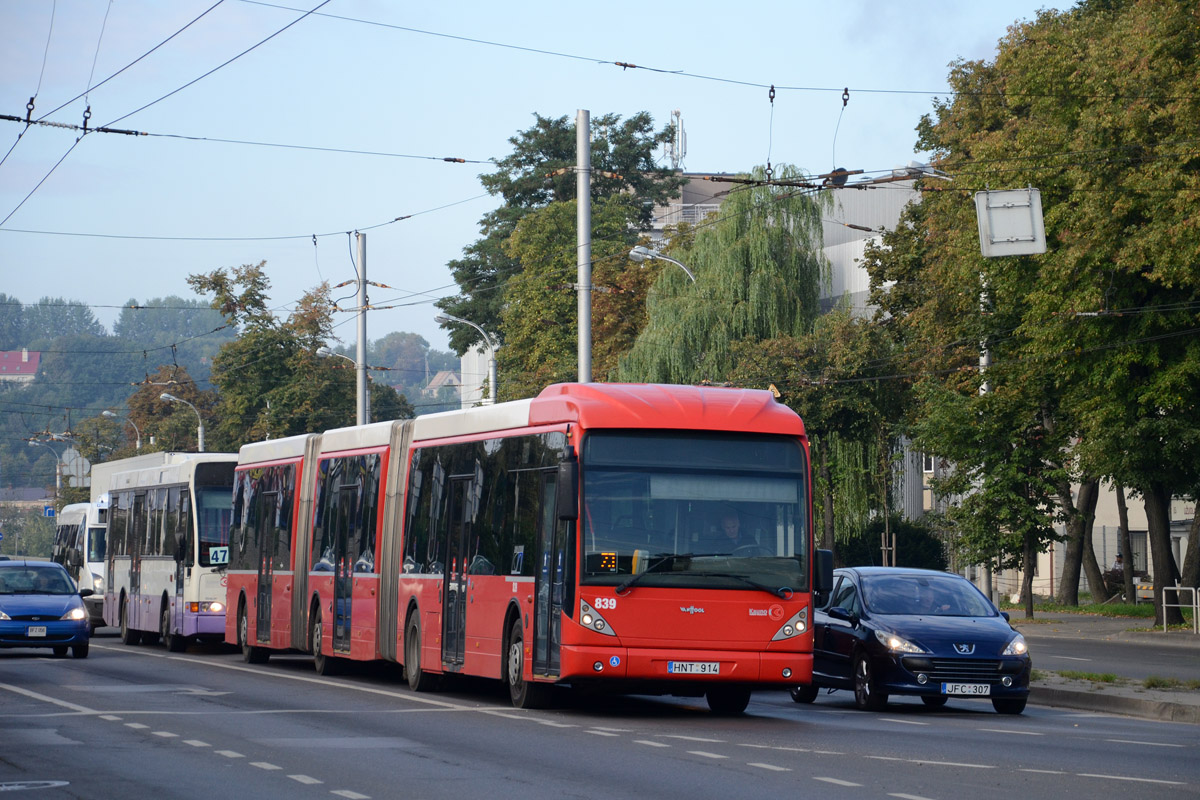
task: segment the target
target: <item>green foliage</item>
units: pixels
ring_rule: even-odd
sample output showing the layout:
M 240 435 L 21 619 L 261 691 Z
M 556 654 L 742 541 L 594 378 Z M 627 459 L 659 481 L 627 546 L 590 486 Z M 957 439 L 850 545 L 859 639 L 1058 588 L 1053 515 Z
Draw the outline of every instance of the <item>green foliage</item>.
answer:
M 459 295 L 438 302 L 436 306 L 452 315 L 470 321 L 504 340 L 502 321 L 506 283 L 528 266 L 507 252 L 506 242 L 526 215 L 554 203 L 576 199 L 576 140 L 574 120 L 565 117 L 548 118 L 535 114 L 535 125 L 509 139 L 514 152 L 496 162 L 496 172 L 479 176 L 488 192 L 503 199 L 504 204 L 480 219 L 481 238 L 464 249 L 463 258 L 448 264 L 459 288 Z M 649 226 L 651 208 L 677 195 L 684 179 L 655 164 L 656 149 L 674 135 L 671 125 L 655 133 L 651 116 L 643 111 L 624 120 L 616 114 L 591 117 L 591 193 L 594 204 L 602 198 L 627 194 L 636 207 L 635 226 L 643 229 Z M 460 355 L 477 341 L 478 335 L 470 326 L 452 325 L 449 344 Z
M 12 556 L 31 556 L 39 558 L 49 558 L 52 550 L 54 531 L 54 519 L 42 516 L 42 508 L 21 508 L 11 504 L 0 505 L 0 530 L 5 534 L 0 544 L 0 554 Z
M 897 566 L 941 570 L 947 569 L 947 560 L 943 543 L 936 533 L 920 522 L 907 521 L 894 514 L 889 520 L 888 533 L 894 537 Z M 841 563 L 852 566 L 879 565 L 883 563 L 882 546 L 884 530 L 883 519 L 875 519 L 859 530 L 855 535 L 839 541 L 837 554 Z

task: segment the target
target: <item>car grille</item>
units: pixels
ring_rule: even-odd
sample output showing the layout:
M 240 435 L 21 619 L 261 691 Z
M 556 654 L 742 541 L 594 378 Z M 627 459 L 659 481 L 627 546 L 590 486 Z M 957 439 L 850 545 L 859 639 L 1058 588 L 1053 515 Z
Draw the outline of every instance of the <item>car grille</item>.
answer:
M 924 672 L 933 680 L 938 681 L 981 682 L 998 682 L 1001 676 L 1000 668 L 1001 661 L 993 659 L 958 659 L 932 658 L 932 669 Z M 906 665 L 912 671 L 912 666 Z

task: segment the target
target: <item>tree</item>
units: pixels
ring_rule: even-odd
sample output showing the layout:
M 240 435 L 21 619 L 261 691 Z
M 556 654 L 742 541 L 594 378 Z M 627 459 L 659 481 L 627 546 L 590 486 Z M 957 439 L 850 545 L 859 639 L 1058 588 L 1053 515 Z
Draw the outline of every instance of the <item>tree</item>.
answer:
M 502 198 L 505 204 L 480 219 L 482 237 L 464 249 L 464 257 L 448 264 L 460 291 L 457 296 L 438 301 L 437 306 L 452 315 L 470 321 L 490 332 L 500 332 L 505 284 L 525 267 L 505 250 L 505 243 L 525 216 L 552 203 L 575 200 L 576 135 L 574 122 L 566 117 L 548 118 L 535 114 L 535 125 L 509 139 L 514 152 L 496 162 L 496 171 L 479 177 L 490 194 Z M 629 194 L 636 205 L 635 227 L 645 229 L 649 225 L 651 208 L 676 196 L 685 179 L 655 164 L 655 150 L 674 135 L 670 125 L 655 133 L 649 113 L 642 112 L 623 120 L 616 113 L 591 118 L 591 195 L 594 203 L 605 197 Z M 450 344 L 459 355 L 476 342 L 478 334 L 468 326 L 451 325 Z
M 925 436 L 944 445 L 968 439 L 984 413 L 996 414 L 1005 427 L 993 430 L 992 447 L 978 474 L 993 475 L 1000 502 L 1044 504 L 1046 485 L 1055 484 L 1061 520 L 1087 512 L 1068 504 L 1069 485 L 1103 477 L 1134 489 L 1146 504 L 1157 589 L 1173 578 L 1165 511 L 1171 495 L 1194 488 L 1200 466 L 1200 408 L 1194 391 L 1200 372 L 1200 344 L 1194 335 L 1200 245 L 1193 208 L 1200 181 L 1196 152 L 1182 147 L 1200 123 L 1200 98 L 1194 91 L 1198 54 L 1193 3 L 1132 1 L 1086 2 L 1066 12 L 1041 11 L 1036 20 L 1013 25 L 992 62 L 958 62 L 950 73 L 954 97 L 940 102 L 919 127 L 919 148 L 933 152 L 939 167 L 955 175 L 959 191 L 928 192 L 882 249 L 868 255 L 876 301 L 896 320 L 912 362 L 924 370 Z M 969 188 L 1000 183 L 1041 188 L 1050 251 L 1044 255 L 983 260 L 978 253 Z M 981 343 L 994 358 L 986 380 L 995 397 L 980 397 L 975 365 Z M 1027 533 L 1041 526 L 1035 519 L 1006 516 Z
M 88 335 L 98 337 L 107 336 L 107 331 L 96 319 L 89 306 L 77 301 L 68 301 L 63 298 L 43 297 L 35 304 L 25 306 L 23 317 L 24 328 L 22 334 L 26 346 L 32 349 L 38 349 L 65 335 Z

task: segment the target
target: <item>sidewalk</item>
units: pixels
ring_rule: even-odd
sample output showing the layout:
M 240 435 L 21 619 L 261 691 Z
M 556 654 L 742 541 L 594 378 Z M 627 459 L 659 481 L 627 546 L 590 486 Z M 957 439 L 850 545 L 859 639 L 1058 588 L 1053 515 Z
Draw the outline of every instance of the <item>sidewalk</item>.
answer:
M 1200 724 L 1200 690 L 1185 689 L 1146 689 L 1137 681 L 1119 684 L 1063 678 L 1055 673 L 1040 670 L 1040 677 L 1031 684 L 1030 702 L 1034 704 L 1132 716 L 1149 719 Z M 1190 631 L 1167 631 L 1153 628 L 1152 620 L 1133 617 L 1110 617 L 1082 614 L 1049 612 L 1029 623 L 1014 615 L 1012 625 L 1029 638 L 1071 638 L 1075 639 L 1137 641 L 1166 646 L 1194 649 L 1200 672 L 1200 637 Z

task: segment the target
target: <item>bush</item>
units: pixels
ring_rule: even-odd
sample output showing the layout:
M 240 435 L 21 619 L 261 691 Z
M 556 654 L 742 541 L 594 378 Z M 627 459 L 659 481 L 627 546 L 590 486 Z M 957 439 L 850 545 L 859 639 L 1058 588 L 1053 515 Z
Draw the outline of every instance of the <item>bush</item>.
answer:
M 898 566 L 939 570 L 944 571 L 948 564 L 942 543 L 936 534 L 919 522 L 906 521 L 894 515 L 890 522 L 890 530 L 895 536 Z M 882 561 L 880 545 L 884 525 L 881 519 L 869 524 L 859 536 L 849 541 L 838 544 L 835 556 L 840 564 L 850 566 L 880 565 Z

